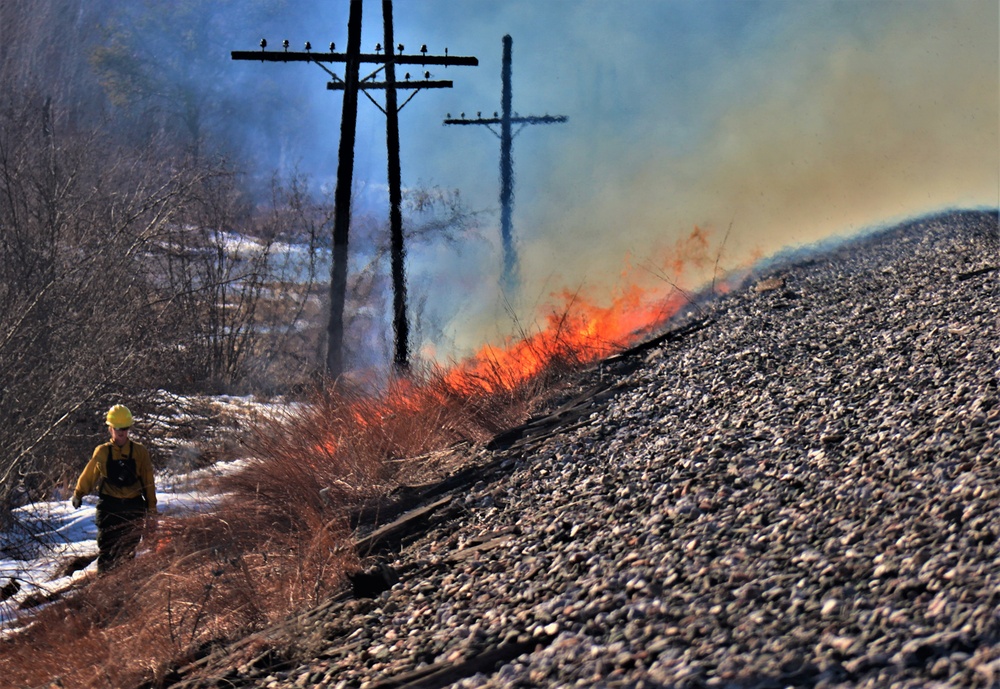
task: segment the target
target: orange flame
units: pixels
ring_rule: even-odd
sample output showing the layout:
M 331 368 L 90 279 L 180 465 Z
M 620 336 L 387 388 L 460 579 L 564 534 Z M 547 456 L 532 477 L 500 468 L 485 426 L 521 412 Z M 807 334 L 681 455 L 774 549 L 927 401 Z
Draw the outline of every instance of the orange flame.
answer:
M 640 266 L 628 260 L 618 283 L 622 285 L 602 306 L 596 297 L 582 289 L 575 291 L 564 289 L 554 294 L 537 332 L 506 340 L 502 345 L 486 345 L 474 356 L 437 373 L 436 384 L 401 378 L 391 379 L 389 388 L 377 399 L 367 397 L 341 408 L 342 418 L 356 430 L 378 428 L 398 415 L 418 414 L 434 408 L 450 396 L 468 397 L 517 389 L 542 374 L 555 364 L 583 365 L 605 358 L 649 336 L 688 303 L 690 297 L 679 284 L 694 270 L 710 268 L 718 256 L 709 256 L 708 233 L 696 226 L 691 233 Z M 320 448 L 331 456 L 337 453 L 344 436 L 333 433 L 325 439 Z
M 549 365 L 561 359 L 589 363 L 606 357 L 637 342 L 662 325 L 688 302 L 688 296 L 677 284 L 690 269 L 702 270 L 711 265 L 709 250 L 709 233 L 696 226 L 690 234 L 666 249 L 658 259 L 650 262 L 653 267 L 627 264 L 620 281 L 626 286 L 605 306 L 597 305 L 596 300 L 580 291 L 563 290 L 552 295 L 554 303 L 544 317 L 544 326 L 538 332 L 517 340 L 509 339 L 500 347 L 487 345 L 471 358 L 454 366 L 444 374 L 445 383 L 457 391 L 469 392 L 479 390 L 493 392 L 503 388 L 512 389 L 542 372 Z M 642 286 L 650 277 L 657 278 L 655 286 Z

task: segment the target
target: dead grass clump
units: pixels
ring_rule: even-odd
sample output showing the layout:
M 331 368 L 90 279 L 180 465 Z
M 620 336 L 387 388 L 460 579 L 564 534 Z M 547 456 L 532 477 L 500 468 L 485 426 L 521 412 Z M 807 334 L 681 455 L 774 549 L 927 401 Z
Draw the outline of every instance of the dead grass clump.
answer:
M 270 504 L 312 504 L 314 509 L 331 508 L 348 511 L 389 491 L 407 477 L 399 475 L 400 460 L 428 455 L 463 442 L 481 443 L 524 420 L 577 363 L 558 357 L 538 375 L 518 377 L 496 366 L 477 366 L 475 370 L 439 372 L 391 381 L 381 395 L 377 396 L 335 386 L 315 391 L 308 403 L 291 408 L 280 415 L 257 420 L 249 434 L 248 446 L 258 459 L 238 475 L 224 481 L 224 490 Z
M 522 421 L 557 388 L 564 375 L 581 364 L 570 354 L 548 351 L 547 365 L 514 373 L 498 360 L 488 360 L 457 374 L 454 369 L 391 382 L 381 396 L 367 395 L 338 386 L 317 390 L 307 403 L 292 406 L 276 417 L 254 419 L 246 442 L 253 456 L 245 470 L 219 480 L 222 499 L 212 513 L 164 520 L 144 539 L 141 557 L 37 614 L 32 627 L 2 644 L 0 675 L 11 685 L 38 686 L 57 679 L 66 688 L 159 686 L 174 672 L 210 652 L 212 648 L 241 638 L 316 604 L 344 586 L 347 574 L 361 569 L 350 532 L 351 513 L 422 471 L 409 458 L 434 455 L 463 442 L 480 443 Z
M 326 518 L 306 509 L 286 509 L 297 521 L 279 523 L 272 513 L 256 505 L 225 504 L 214 514 L 165 521 L 144 542 L 145 551 L 139 558 L 92 582 L 82 591 L 39 612 L 30 628 L 2 644 L 0 673 L 11 686 L 39 686 L 58 679 L 63 687 L 113 687 L 158 686 L 172 671 L 204 655 L 216 645 L 240 638 L 324 598 L 342 582 L 346 572 L 358 568 L 345 525 L 335 521 L 319 524 Z

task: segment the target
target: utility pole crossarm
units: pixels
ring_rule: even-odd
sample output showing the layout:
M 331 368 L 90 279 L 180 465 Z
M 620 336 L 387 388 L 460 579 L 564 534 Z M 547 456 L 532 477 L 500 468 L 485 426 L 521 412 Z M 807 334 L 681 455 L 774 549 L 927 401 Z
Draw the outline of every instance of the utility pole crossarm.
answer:
M 384 82 L 359 82 L 358 88 L 362 90 L 385 90 L 389 89 L 404 90 L 418 90 L 428 88 L 453 88 L 453 82 L 449 80 L 422 80 L 424 81 L 400 82 L 395 82 L 391 84 Z M 327 83 L 327 90 L 344 90 L 345 86 L 343 82 L 332 81 Z
M 568 121 L 567 116 L 546 116 L 535 116 L 521 117 L 517 116 L 509 118 L 510 124 L 539 124 L 564 123 Z M 448 125 L 465 125 L 476 124 L 480 125 L 499 124 L 503 123 L 503 118 L 499 117 L 481 118 L 469 119 L 465 118 L 457 119 L 452 118 L 443 120 L 443 124 Z
M 231 51 L 231 59 L 267 62 L 311 62 L 324 63 L 347 62 L 348 57 L 346 53 L 327 52 L 277 51 L 255 50 L 257 51 Z M 384 64 L 390 61 L 398 65 L 473 66 L 479 66 L 477 57 L 461 56 L 402 55 L 368 54 L 358 54 L 358 62 L 363 63 Z

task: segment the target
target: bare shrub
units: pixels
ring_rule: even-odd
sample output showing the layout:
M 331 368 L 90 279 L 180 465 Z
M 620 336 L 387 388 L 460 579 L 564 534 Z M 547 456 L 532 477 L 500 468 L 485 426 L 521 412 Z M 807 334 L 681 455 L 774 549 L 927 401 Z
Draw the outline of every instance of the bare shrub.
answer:
M 244 387 L 264 394 L 281 393 L 304 389 L 315 381 L 322 368 L 326 319 L 328 315 L 329 247 L 334 215 L 332 201 L 325 198 L 315 199 L 308 193 L 308 179 L 294 175 L 286 181 L 272 180 L 270 204 L 266 211 L 254 215 L 250 227 L 251 233 L 268 241 L 273 249 L 268 259 L 267 275 L 256 310 L 256 349 L 248 355 L 243 374 Z
M 0 506 L 8 506 L 15 495 L 33 495 L 90 445 L 93 418 L 86 411 L 103 404 L 110 392 L 127 397 L 154 386 L 169 362 L 156 311 L 150 308 L 152 289 L 144 269 L 148 249 L 197 181 L 198 173 L 117 149 L 99 135 L 63 133 L 60 111 L 53 109 L 45 127 L 36 114 L 41 105 L 36 99 L 10 97 L 0 109 L 0 245 L 4 259 L 0 264 L 0 375 L 6 383 L 0 394 L 0 429 L 6 440 L 0 463 Z
M 205 176 L 191 192 L 191 198 L 159 235 L 149 254 L 150 279 L 155 283 L 158 297 L 154 305 L 173 334 L 167 341 L 184 349 L 175 358 L 183 362 L 172 382 L 179 390 L 214 392 L 228 391 L 241 379 L 245 364 L 256 344 L 256 310 L 268 272 L 269 243 L 234 231 L 247 224 L 248 211 L 234 183 L 234 176 L 230 173 Z

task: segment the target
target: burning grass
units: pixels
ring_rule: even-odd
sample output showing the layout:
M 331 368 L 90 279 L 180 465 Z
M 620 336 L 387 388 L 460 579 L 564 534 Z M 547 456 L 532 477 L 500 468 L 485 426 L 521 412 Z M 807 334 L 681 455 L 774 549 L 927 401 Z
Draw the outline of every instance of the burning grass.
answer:
M 461 442 L 481 442 L 522 420 L 556 384 L 568 365 L 564 360 L 510 387 L 480 371 L 472 372 L 461 387 L 442 373 L 427 375 L 423 381 L 396 380 L 382 396 L 374 397 L 336 387 L 317 391 L 309 403 L 291 407 L 279 417 L 256 419 L 246 445 L 255 457 L 245 470 L 220 482 L 224 497 L 214 512 L 180 519 L 164 519 L 147 535 L 141 556 L 109 575 L 92 581 L 82 590 L 38 612 L 30 628 L 1 643 L 0 672 L 11 685 L 43 686 L 57 678 L 63 687 L 158 686 L 168 684 L 171 673 L 205 655 L 215 646 L 239 639 L 316 604 L 343 588 L 348 574 L 361 568 L 349 526 L 351 513 L 403 482 L 424 479 L 447 470 L 412 458 L 425 457 Z M 259 649 L 248 643 L 234 663 L 248 661 Z
M 382 395 L 367 395 L 341 384 L 317 390 L 308 402 L 293 406 L 277 417 L 255 419 L 246 446 L 254 457 L 243 471 L 220 482 L 224 497 L 212 513 L 180 519 L 163 519 L 144 541 L 145 552 L 131 563 L 38 613 L 31 627 L 1 644 L 0 673 L 11 686 L 107 687 L 164 686 L 173 673 L 210 652 L 213 647 L 240 639 L 316 604 L 343 588 L 348 574 L 362 568 L 353 546 L 351 515 L 402 483 L 429 480 L 450 470 L 431 461 L 459 443 L 480 443 L 525 420 L 536 406 L 555 391 L 567 374 L 638 339 L 672 315 L 686 301 L 677 290 L 652 302 L 643 290 L 631 289 L 605 309 L 584 304 L 579 293 L 563 295 L 564 309 L 554 312 L 541 331 L 500 347 L 488 347 L 463 364 L 392 381 Z M 233 664 L 247 661 L 260 649 L 247 642 Z

